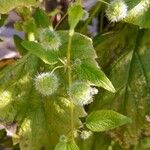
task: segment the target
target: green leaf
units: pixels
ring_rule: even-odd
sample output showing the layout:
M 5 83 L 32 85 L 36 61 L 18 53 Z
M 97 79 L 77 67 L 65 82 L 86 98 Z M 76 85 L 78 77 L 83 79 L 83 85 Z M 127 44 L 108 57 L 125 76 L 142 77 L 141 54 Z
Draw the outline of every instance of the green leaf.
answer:
M 115 30 L 114 28 L 114 32 L 112 32 L 102 35 L 97 35 L 93 41 L 94 41 L 94 47 L 96 50 L 98 57 L 97 61 L 98 61 L 99 65 L 100 63 L 102 68 L 107 68 L 113 62 L 111 61 L 117 58 L 117 56 L 121 55 L 122 52 L 127 50 L 131 48 L 130 47 L 134 42 L 134 38 L 130 38 L 135 36 L 136 35 L 137 29 L 139 27 L 136 27 L 130 24 L 125 24 L 127 25 L 121 24 L 121 25 L 119 24 Z M 129 41 L 126 39 L 130 39 Z
M 13 9 L 19 6 L 19 7 L 22 6 L 23 7 L 24 6 L 25 7 L 34 6 L 38 3 L 37 2 L 36 0 L 0 0 L 0 12 L 1 14 L 5 14 L 12 10 Z
M 74 60 L 78 58 L 83 59 L 90 58 L 95 59 L 93 58 L 97 58 L 96 52 L 95 51 L 93 47 L 92 40 L 91 38 L 90 40 L 90 38 L 79 33 L 74 33 L 73 37 L 72 38 L 71 55 L 71 59 Z M 58 32 L 60 39 L 61 37 L 61 45 L 59 49 L 60 49 L 60 52 L 62 57 L 66 57 L 66 52 L 68 44 L 69 34 L 69 32 L 67 31 L 58 31 L 57 34 Z
M 112 84 L 109 79 L 108 79 L 104 73 L 98 66 L 95 61 L 92 61 L 89 59 L 85 60 L 81 60 L 81 64 L 76 66 L 75 69 L 77 75 L 79 79 L 84 80 L 90 81 L 90 83 L 96 86 L 105 88 L 107 90 L 113 92 L 115 92 L 115 90 Z
M 56 145 L 55 150 L 67 150 L 68 148 L 67 147 L 67 143 L 65 142 L 60 142 Z
M 27 54 L 27 51 L 21 44 L 23 40 L 24 39 L 21 39 L 18 35 L 14 35 L 14 37 L 13 37 L 15 45 L 20 54 L 23 55 Z
M 93 84 L 100 87 L 100 86 L 112 92 L 115 92 L 115 90 L 113 86 L 109 80 L 106 76 L 101 70 L 98 66 L 97 62 L 93 59 L 97 58 L 97 56 L 95 51 L 93 47 L 92 40 L 89 38 L 83 35 L 75 32 L 72 38 L 71 55 L 71 59 L 72 61 L 76 61 L 76 59 L 80 59 L 82 63 L 82 64 L 76 67 L 75 70 L 75 74 L 77 74 L 80 79 L 89 81 Z M 62 46 L 61 44 L 60 49 L 61 56 L 63 59 L 66 55 L 66 52 L 68 44 L 68 38 L 69 32 L 65 31 L 58 31 L 59 36 L 61 39 Z
M 111 110 L 99 110 L 101 111 L 96 111 L 91 113 L 86 119 L 86 126 L 91 130 L 96 132 L 100 132 L 110 130 L 123 125 L 131 122 L 131 120 L 127 117 L 116 112 Z
M 33 54 L 38 57 L 46 63 L 51 65 L 52 64 L 56 64 L 58 61 L 58 53 L 55 51 L 51 50 L 47 50 L 43 49 L 43 47 L 38 43 L 33 42 L 29 41 L 23 41 L 22 44 L 23 47 Z
M 137 1 L 135 0 L 131 2 L 131 0 L 127 0 L 127 5 L 128 5 L 130 10 L 129 11 L 126 18 L 125 19 L 126 22 L 134 24 L 140 26 L 142 28 L 150 28 L 150 18 L 149 20 L 150 16 L 150 1 L 148 0 Z
M 36 34 L 37 30 L 37 25 L 36 27 L 35 20 L 32 18 L 29 19 L 24 22 L 23 23 L 22 28 L 25 33 L 32 33 Z
M 39 8 L 36 8 L 36 9 L 33 16 L 35 20 L 37 27 L 42 28 L 44 28 L 49 27 L 50 23 L 50 21 L 49 17 L 46 13 L 46 12 Z
M 3 14 L 0 16 L 0 27 L 3 26 L 8 16 L 9 15 Z
M 70 30 L 74 30 L 79 21 L 81 20 L 84 14 L 84 10 L 82 9 L 81 5 L 77 4 L 73 4 L 73 5 L 69 7 L 68 12 L 68 20 L 70 28 Z
M 15 22 L 14 26 L 15 30 L 19 31 L 23 31 L 23 22 L 22 21 L 19 21 Z
M 34 79 L 35 77 L 42 67 L 42 71 L 49 71 L 45 65 L 45 64 L 40 62 L 38 58 L 34 55 L 28 54 L 23 57 L 16 63 L 2 70 L 0 76 L 0 117 L 1 121 L 5 123 L 16 122 L 18 125 L 17 136 L 14 136 L 13 139 L 14 143 L 19 143 L 21 150 L 38 150 L 42 149 L 48 150 L 53 149 L 58 142 L 60 135 L 68 135 L 71 129 L 70 126 L 70 109 L 72 106 L 69 100 L 64 97 L 61 97 L 60 94 L 62 90 L 58 91 L 55 95 L 45 97 L 38 93 L 35 89 L 34 84 Z M 74 106 L 74 112 L 73 117 L 74 127 L 77 128 L 82 125 L 78 117 L 83 117 L 85 114 L 83 108 Z
M 107 52 L 108 54 L 107 49 L 109 49 L 109 63 L 106 64 L 107 68 L 105 67 L 109 73 L 108 77 L 112 82 L 116 90 L 116 94 L 107 93 L 103 91 L 99 94 L 94 102 L 92 111 L 99 109 L 113 109 L 131 118 L 132 120 L 132 124 L 129 124 L 127 128 L 122 127 L 118 129 L 116 129 L 111 133 L 115 135 L 114 140 L 119 139 L 120 146 L 124 146 L 132 147 L 132 145 L 136 145 L 139 141 L 138 139 L 142 136 L 140 135 L 146 136 L 150 131 L 150 125 L 148 119 L 144 118 L 149 116 L 150 112 L 150 105 L 149 101 L 150 97 L 150 67 L 149 63 L 150 57 L 150 50 L 149 52 L 150 47 L 149 42 L 150 44 L 149 34 L 150 36 L 150 30 L 146 29 L 139 30 L 137 26 L 125 25 L 122 29 L 116 30 L 112 35 L 107 37 L 103 37 L 103 41 L 100 42 L 98 48 L 100 51 L 97 53 L 102 56 L 99 59 L 104 58 Z M 102 54 L 101 51 L 106 51 Z M 111 54 L 114 55 L 113 59 Z M 120 40 L 115 40 L 118 38 Z M 123 144 L 126 143 L 126 145 Z
M 55 150 L 79 150 L 79 149 L 75 142 L 60 142 L 56 145 Z

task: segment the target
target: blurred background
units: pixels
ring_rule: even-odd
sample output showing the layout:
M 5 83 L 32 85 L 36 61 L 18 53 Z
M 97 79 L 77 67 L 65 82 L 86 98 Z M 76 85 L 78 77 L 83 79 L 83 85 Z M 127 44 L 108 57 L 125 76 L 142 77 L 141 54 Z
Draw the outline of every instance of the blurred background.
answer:
M 89 13 L 89 17 L 85 22 L 80 22 L 76 30 L 78 32 L 85 34 L 93 39 L 93 43 L 98 55 L 97 61 L 105 72 L 109 75 L 112 62 L 116 62 L 117 59 L 124 54 L 124 51 L 129 49 L 133 45 L 137 26 L 132 25 L 125 23 L 111 23 L 106 19 L 105 11 L 106 5 L 95 0 L 83 0 L 83 6 Z M 144 110 L 144 122 L 141 118 L 135 119 L 136 120 L 134 125 L 128 128 L 120 128 L 108 133 L 94 134 L 91 138 L 86 141 L 80 142 L 79 144 L 84 150 L 89 146 L 93 145 L 93 150 L 150 150 L 150 116 L 145 114 L 148 112 L 149 106 L 145 107 L 145 104 L 140 104 L 140 108 L 132 112 L 125 112 L 133 117 Z M 14 11 L 10 11 L 9 15 L 3 15 L 2 19 L 0 19 L 0 69 L 1 69 L 14 62 L 21 57 L 15 46 L 13 38 L 15 34 L 23 38 L 25 36 L 23 32 L 19 31 L 14 28 L 16 21 L 18 21 L 22 18 Z M 41 2 L 41 7 L 46 10 L 51 18 L 51 21 L 54 27 L 58 30 L 64 29 L 68 29 L 67 18 L 66 14 L 68 6 L 73 0 L 45 0 Z M 15 123 L 11 123 L 6 126 L 0 125 L 0 150 L 20 150 L 18 145 L 13 146 L 12 142 L 11 135 L 16 132 L 16 128 L 17 128 Z M 103 90 L 99 88 L 100 93 L 96 98 L 95 102 L 91 105 L 84 108 L 89 112 L 96 109 L 107 108 L 114 109 L 121 112 L 119 108 L 120 103 L 117 99 L 114 103 L 111 100 L 112 95 L 111 94 L 107 96 Z M 127 106 L 129 110 L 134 109 L 133 102 L 132 104 L 128 103 Z M 102 99 L 100 103 L 98 99 Z M 60 24 L 58 26 L 58 21 Z M 131 36 L 133 38 L 130 40 Z M 63 18 L 61 22 L 60 21 Z

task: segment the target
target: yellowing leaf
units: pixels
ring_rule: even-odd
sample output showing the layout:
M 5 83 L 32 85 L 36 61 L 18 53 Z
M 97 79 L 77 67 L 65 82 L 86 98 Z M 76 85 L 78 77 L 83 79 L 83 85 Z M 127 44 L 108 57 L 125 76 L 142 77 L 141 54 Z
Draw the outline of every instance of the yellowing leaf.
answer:
M 34 5 L 38 2 L 35 0 L 0 0 L 0 13 L 4 14 L 7 13 L 13 9 L 19 6 L 19 7 L 22 6 L 28 7 L 31 6 L 36 6 Z

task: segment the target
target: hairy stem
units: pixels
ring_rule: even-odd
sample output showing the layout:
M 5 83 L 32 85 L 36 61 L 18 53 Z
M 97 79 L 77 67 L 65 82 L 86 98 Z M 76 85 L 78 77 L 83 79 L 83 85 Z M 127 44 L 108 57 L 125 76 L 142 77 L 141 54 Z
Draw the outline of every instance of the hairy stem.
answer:
M 67 71 L 68 75 L 68 86 L 70 87 L 72 83 L 72 75 L 71 60 L 71 50 L 72 38 L 73 34 L 69 34 L 69 38 L 67 52 L 67 67 L 68 71 L 67 69 L 68 73 Z M 74 131 L 74 125 L 73 116 L 74 108 L 72 107 L 74 107 L 72 99 L 71 100 L 71 105 L 70 114 L 71 120 L 70 118 L 71 130 L 71 139 L 74 140 L 74 133 L 73 135 Z

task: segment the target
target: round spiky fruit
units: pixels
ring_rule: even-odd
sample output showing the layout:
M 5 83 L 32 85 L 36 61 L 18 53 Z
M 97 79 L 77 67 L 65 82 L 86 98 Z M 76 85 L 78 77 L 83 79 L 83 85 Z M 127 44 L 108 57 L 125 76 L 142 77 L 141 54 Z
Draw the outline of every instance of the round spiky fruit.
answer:
M 58 79 L 56 75 L 49 72 L 45 72 L 47 73 L 42 73 L 36 76 L 35 81 L 35 87 L 38 92 L 45 96 L 47 96 L 51 95 L 57 91 L 59 83 L 58 84 Z
M 73 100 L 74 104 L 79 105 L 86 105 L 92 102 L 93 100 L 93 95 L 97 94 L 98 92 L 99 91 L 95 88 L 93 88 L 88 84 L 84 82 L 75 82 L 69 89 L 68 93 L 72 100 Z
M 80 137 L 84 140 L 88 139 L 92 134 L 92 132 L 91 131 L 83 130 L 80 135 Z
M 47 50 L 58 50 L 61 45 L 61 41 L 59 35 L 54 31 L 48 28 L 44 29 L 41 29 L 39 33 L 39 40 L 41 44 L 43 47 L 44 48 Z
M 117 22 L 122 20 L 126 17 L 127 13 L 127 6 L 123 0 L 113 0 L 110 4 L 110 6 L 109 4 L 106 10 L 106 15 L 108 19 L 112 22 Z

